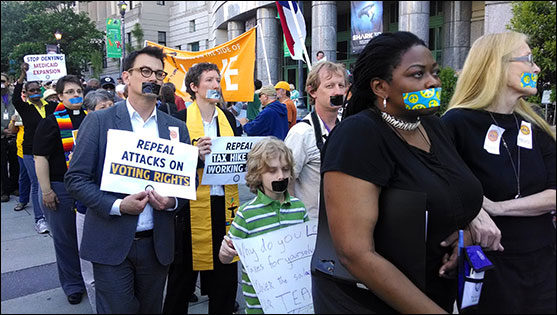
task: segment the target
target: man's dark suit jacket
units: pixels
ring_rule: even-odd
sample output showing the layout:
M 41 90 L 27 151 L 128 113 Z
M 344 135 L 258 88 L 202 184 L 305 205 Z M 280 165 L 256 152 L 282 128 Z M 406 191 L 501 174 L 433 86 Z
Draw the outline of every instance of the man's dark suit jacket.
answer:
M 120 216 L 110 215 L 110 211 L 114 202 L 118 199 L 122 199 L 127 195 L 101 191 L 100 189 L 107 142 L 107 130 L 113 129 L 133 131 L 125 100 L 110 108 L 89 113 L 80 126 L 75 150 L 65 177 L 65 185 L 68 192 L 87 207 L 80 253 L 81 258 L 96 263 L 110 265 L 118 265 L 122 263 L 128 254 L 132 245 L 139 216 L 124 214 Z M 174 223 L 175 211 L 161 211 L 153 210 L 153 238 L 156 256 L 162 265 L 168 265 L 173 261 L 174 255 L 175 240 Z M 169 126 L 179 127 L 179 136 L 180 142 L 190 144 L 190 139 L 185 123 L 158 110 L 157 115 L 157 121 L 160 138 L 169 139 Z M 176 209 L 180 209 L 187 201 L 182 199 L 178 199 L 178 204 Z M 160 194 L 165 195 L 162 190 Z

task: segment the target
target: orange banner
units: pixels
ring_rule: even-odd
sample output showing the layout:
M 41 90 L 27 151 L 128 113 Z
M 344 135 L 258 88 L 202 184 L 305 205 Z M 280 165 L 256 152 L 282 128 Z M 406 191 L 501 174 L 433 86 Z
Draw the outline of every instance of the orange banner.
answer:
M 176 93 L 187 100 L 190 98 L 186 91 L 184 80 L 188 69 L 197 63 L 208 62 L 216 64 L 220 71 L 221 75 L 221 87 L 224 100 L 229 102 L 246 101 L 253 101 L 254 89 L 255 45 L 256 33 L 254 28 L 229 41 L 214 48 L 198 52 L 192 52 L 182 51 L 163 46 L 146 40 L 146 45 L 160 47 L 166 55 L 164 70 L 169 74 L 163 82 L 173 82 L 177 89 Z

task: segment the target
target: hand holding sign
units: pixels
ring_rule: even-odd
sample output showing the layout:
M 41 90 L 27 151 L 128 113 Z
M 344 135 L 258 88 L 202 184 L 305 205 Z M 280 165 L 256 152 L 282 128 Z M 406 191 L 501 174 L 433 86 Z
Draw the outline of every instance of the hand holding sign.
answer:
M 235 249 L 232 241 L 229 237 L 225 235 L 221 244 L 220 250 L 219 253 L 219 257 L 220 261 L 224 264 L 228 264 L 232 262 L 233 258 L 238 255 Z
M 147 191 L 143 191 L 138 193 L 129 195 L 125 197 L 122 201 L 120 205 L 120 212 L 132 215 L 138 215 L 142 213 L 149 199 Z
M 176 206 L 176 202 L 175 198 L 166 197 L 159 194 L 154 190 L 149 190 L 148 193 L 149 204 L 156 210 L 162 210 L 174 208 Z
M 211 153 L 211 138 L 209 137 L 200 137 L 196 145 L 199 149 L 199 155 L 202 161 L 206 161 L 205 160 L 206 155 Z

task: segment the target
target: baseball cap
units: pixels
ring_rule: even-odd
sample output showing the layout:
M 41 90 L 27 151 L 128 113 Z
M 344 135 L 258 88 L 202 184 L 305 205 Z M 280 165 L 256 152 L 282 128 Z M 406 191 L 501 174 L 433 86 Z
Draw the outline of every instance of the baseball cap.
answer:
M 256 94 L 262 94 L 267 95 L 276 96 L 276 92 L 275 88 L 271 85 L 267 85 L 265 86 L 264 86 L 260 89 L 255 91 Z
M 291 91 L 290 86 L 286 81 L 280 81 L 273 87 L 276 89 L 282 88 L 283 89 L 287 91 Z
M 105 86 L 106 85 L 112 85 L 114 88 L 116 85 L 115 81 L 112 77 L 106 76 L 108 77 L 101 78 L 101 88 Z
M 43 94 L 43 98 L 45 99 L 49 97 L 50 96 L 58 94 L 52 89 L 47 89 Z

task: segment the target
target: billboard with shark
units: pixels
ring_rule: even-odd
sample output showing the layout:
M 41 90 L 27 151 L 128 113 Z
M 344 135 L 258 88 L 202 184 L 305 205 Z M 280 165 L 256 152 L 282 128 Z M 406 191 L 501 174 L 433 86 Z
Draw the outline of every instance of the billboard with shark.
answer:
M 363 49 L 370 39 L 382 33 L 383 31 L 383 1 L 351 1 L 351 41 L 352 53 L 357 54 Z

